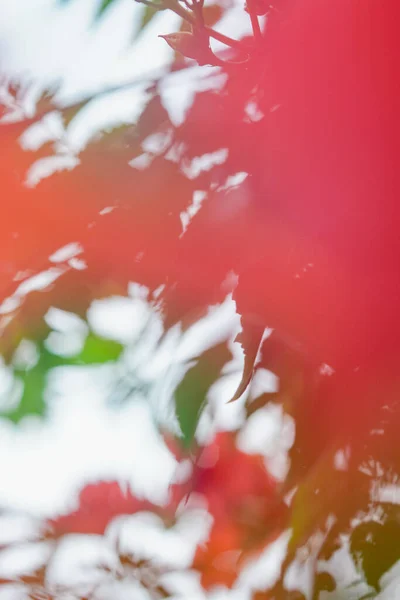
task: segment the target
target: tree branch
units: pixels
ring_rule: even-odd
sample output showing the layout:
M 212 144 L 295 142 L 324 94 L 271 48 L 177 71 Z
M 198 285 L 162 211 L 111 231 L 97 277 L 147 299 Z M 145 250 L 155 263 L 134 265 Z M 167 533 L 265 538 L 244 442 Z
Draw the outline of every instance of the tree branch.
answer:
M 176 0 L 165 0 L 161 3 L 152 2 L 151 0 L 134 0 L 137 2 L 158 10 L 162 10 L 169 9 L 193 26 L 196 26 L 197 22 L 196 18 Z M 239 50 L 245 54 L 246 50 L 240 42 L 231 38 L 208 27 L 204 27 L 205 32 L 211 37 L 226 45 Z

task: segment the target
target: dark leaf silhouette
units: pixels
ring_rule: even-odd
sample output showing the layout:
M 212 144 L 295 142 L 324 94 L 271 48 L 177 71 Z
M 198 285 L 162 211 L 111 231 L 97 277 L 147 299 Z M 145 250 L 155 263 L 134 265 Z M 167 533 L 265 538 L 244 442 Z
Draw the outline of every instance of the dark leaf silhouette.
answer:
M 239 399 L 246 390 L 252 378 L 258 353 L 261 343 L 265 328 L 264 326 L 256 322 L 255 323 L 249 318 L 243 315 L 241 319 L 242 329 L 241 333 L 236 337 L 235 341 L 240 342 L 244 353 L 244 367 L 242 377 L 238 387 L 235 393 L 229 402 L 233 402 Z
M 210 388 L 220 376 L 221 370 L 226 363 L 230 361 L 232 357 L 226 343 L 222 343 L 206 351 L 196 360 L 196 364 L 190 368 L 177 388 L 175 392 L 175 408 L 176 414 L 182 433 L 182 442 L 185 447 L 190 447 L 193 441 L 196 431 L 198 422 L 207 400 L 207 394 Z

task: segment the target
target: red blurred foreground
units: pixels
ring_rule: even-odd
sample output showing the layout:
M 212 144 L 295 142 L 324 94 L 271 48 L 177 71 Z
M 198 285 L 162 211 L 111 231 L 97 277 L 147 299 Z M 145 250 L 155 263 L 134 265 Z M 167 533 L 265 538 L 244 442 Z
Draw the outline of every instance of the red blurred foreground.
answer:
M 80 492 L 78 508 L 73 512 L 48 521 L 47 526 L 51 536 L 59 537 L 70 533 L 103 535 L 108 525 L 118 516 L 134 514 L 143 511 L 152 511 L 162 516 L 167 524 L 174 519 L 177 497 L 185 505 L 192 493 L 200 494 L 206 500 L 208 509 L 214 520 L 208 542 L 197 550 L 192 567 L 200 572 L 202 585 L 206 588 L 219 584 L 232 585 L 237 578 L 239 561 L 262 549 L 274 532 L 278 533 L 283 522 L 284 512 L 275 497 L 275 482 L 268 474 L 261 456 L 244 454 L 236 448 L 234 434 L 223 432 L 217 435 L 213 443 L 202 450 L 200 463 L 194 467 L 193 476 L 185 483 L 174 486 L 170 504 L 162 507 L 153 505 L 147 501 L 137 499 L 129 490 L 124 491 L 117 482 L 102 482 L 89 484 Z

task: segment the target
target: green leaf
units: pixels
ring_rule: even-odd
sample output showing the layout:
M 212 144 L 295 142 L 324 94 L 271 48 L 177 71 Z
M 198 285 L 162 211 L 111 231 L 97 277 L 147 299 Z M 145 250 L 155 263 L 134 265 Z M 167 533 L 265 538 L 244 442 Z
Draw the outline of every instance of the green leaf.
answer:
M 41 360 L 46 363 L 46 368 L 53 368 L 61 366 L 73 366 L 96 365 L 116 361 L 122 353 L 123 347 L 121 343 L 99 337 L 92 333 L 89 333 L 82 349 L 79 353 L 71 357 L 64 357 L 56 355 L 51 352 L 43 345 L 41 345 Z
M 118 359 L 124 347 L 120 343 L 110 340 L 98 337 L 91 333 L 87 337 L 82 351 L 76 357 L 75 356 L 69 364 L 102 364 L 106 362 L 114 361 Z
M 106 11 L 116 0 L 101 0 L 101 1 L 97 9 L 95 16 L 95 20 L 97 20 L 103 16 L 103 15 Z M 64 5 L 70 4 L 72 0 L 58 0 L 59 4 Z
M 115 0 L 102 0 L 97 10 L 95 17 L 96 20 L 102 17 L 104 13 L 111 5 Z
M 221 371 L 224 365 L 231 360 L 232 356 L 225 341 L 204 352 L 199 358 L 196 363 L 187 373 L 175 391 L 175 410 L 182 433 L 182 443 L 185 448 L 189 448 L 193 442 L 199 419 L 206 404 L 207 394 L 210 388 L 220 376 Z
M 380 590 L 380 581 L 382 577 L 400 558 L 400 525 L 398 522 L 398 514 L 393 518 L 389 518 L 386 522 L 382 523 L 373 520 L 365 521 L 358 525 L 352 533 L 350 541 L 350 552 L 356 565 L 361 566 L 366 582 L 377 590 Z
M 300 481 L 292 501 L 290 525 L 292 532 L 285 561 L 291 562 L 298 548 L 306 544 L 312 535 L 318 530 L 324 531 L 328 517 L 334 515 L 338 522 L 355 513 L 356 504 L 360 505 L 360 495 L 363 489 L 362 482 L 356 479 L 357 471 L 339 470 L 335 467 L 335 455 L 344 445 L 338 441 L 326 449 L 319 459 L 307 473 L 305 477 Z M 350 484 L 357 480 L 355 488 Z
M 19 423 L 26 416 L 34 415 L 43 417 L 45 413 L 46 407 L 44 396 L 47 379 L 49 372 L 52 368 L 64 363 L 63 359 L 50 353 L 41 342 L 37 344 L 37 349 L 39 353 L 38 360 L 32 368 L 14 367 L 14 374 L 17 382 L 23 383 L 23 389 L 21 398 L 19 404 L 13 410 L 4 412 L 2 416 L 15 423 Z
M 46 385 L 47 372 L 40 360 L 32 369 L 19 373 L 17 378 L 23 385 L 23 389 L 22 396 L 18 405 L 15 409 L 2 415 L 12 422 L 18 423 L 26 416 L 30 415 L 43 416 L 45 412 L 46 407 L 44 399 L 44 393 Z
M 47 349 L 43 340 L 37 344 L 39 355 L 38 362 L 30 369 L 14 368 L 14 373 L 17 380 L 23 383 L 23 392 L 18 406 L 11 410 L 2 413 L 3 417 L 15 423 L 19 423 L 24 417 L 31 415 L 44 416 L 46 411 L 46 405 L 44 396 L 48 376 L 51 370 L 57 367 L 69 366 L 97 365 L 117 360 L 123 350 L 123 346 L 117 342 L 99 337 L 89 332 L 82 349 L 78 354 L 72 357 L 62 357 L 52 353 Z
M 145 5 L 142 13 L 142 17 L 140 25 L 135 37 L 137 37 L 150 22 L 156 13 L 157 14 L 162 8 L 160 4 L 160 9 L 154 8 L 155 7 Z

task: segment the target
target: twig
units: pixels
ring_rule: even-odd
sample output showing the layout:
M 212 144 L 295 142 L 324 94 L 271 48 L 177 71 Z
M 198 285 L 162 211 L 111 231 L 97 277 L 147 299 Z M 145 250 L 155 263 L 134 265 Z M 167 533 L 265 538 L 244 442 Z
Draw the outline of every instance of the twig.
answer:
M 255 40 L 257 41 L 261 40 L 261 31 L 257 15 L 252 11 L 249 10 L 250 20 L 251 18 L 251 23 Z
M 189 11 L 179 4 L 177 0 L 165 0 L 161 3 L 152 2 L 151 0 L 134 0 L 137 2 L 149 6 L 158 10 L 164 10 L 168 8 L 174 12 L 193 26 L 197 25 L 197 20 Z M 247 52 L 240 42 L 229 37 L 209 27 L 204 27 L 204 31 L 211 37 L 226 45 L 239 50 L 242 52 Z
M 247 53 L 246 50 L 240 42 L 222 34 L 211 28 L 205 27 L 205 31 L 207 32 L 209 36 L 217 40 L 226 45 L 239 50 L 244 53 Z
M 191 0 L 182 0 L 186 7 L 190 10 L 192 10 L 193 6 L 190 1 Z
M 204 29 L 205 24 L 204 21 L 203 10 L 204 0 L 193 0 L 193 9 L 192 9 L 197 19 L 198 23 L 199 26 Z
M 156 10 L 162 10 L 169 9 L 176 13 L 179 16 L 194 26 L 196 23 L 196 19 L 191 15 L 190 11 L 181 6 L 177 0 L 163 0 L 163 2 L 154 2 L 150 0 L 134 0 L 137 2 L 153 8 Z

